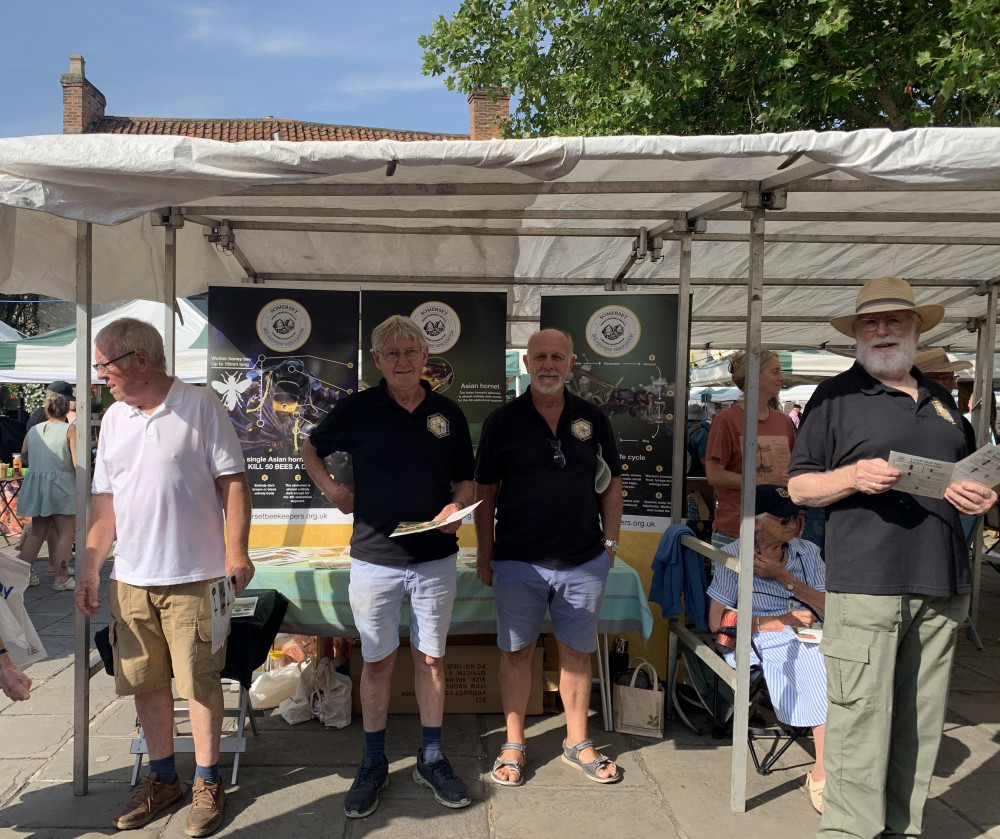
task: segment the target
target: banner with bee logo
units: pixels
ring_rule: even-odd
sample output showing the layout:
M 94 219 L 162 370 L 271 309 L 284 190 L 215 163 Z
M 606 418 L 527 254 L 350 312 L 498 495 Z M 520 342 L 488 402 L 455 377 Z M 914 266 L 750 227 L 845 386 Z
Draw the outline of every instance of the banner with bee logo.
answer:
M 662 531 L 669 523 L 672 463 L 678 295 L 617 294 L 570 296 L 541 296 L 541 323 L 567 331 L 573 338 L 576 361 L 566 386 L 570 391 L 600 406 L 609 417 L 617 439 L 621 459 L 624 502 L 623 531 Z
M 473 444 L 477 445 L 483 423 L 488 415 L 504 401 L 506 382 L 506 294 L 500 291 L 466 292 L 446 290 L 415 291 L 362 291 L 362 333 L 365 351 L 362 355 L 362 387 L 377 385 L 381 377 L 369 351 L 371 331 L 382 321 L 394 314 L 407 316 L 416 322 L 424 334 L 430 353 L 422 375 L 434 390 L 455 401 L 462 409 L 469 423 Z
M 358 390 L 358 293 L 353 291 L 309 290 L 236 286 L 209 289 L 208 367 L 207 381 L 225 406 L 243 446 L 253 506 L 253 525 L 282 525 L 286 530 L 271 539 L 271 544 L 302 544 L 302 524 L 340 524 L 352 521 L 326 501 L 307 476 L 300 453 L 302 444 L 340 398 Z M 334 454 L 328 462 L 337 480 L 353 484 L 348 462 Z M 295 526 L 295 533 L 286 533 L 288 526 Z

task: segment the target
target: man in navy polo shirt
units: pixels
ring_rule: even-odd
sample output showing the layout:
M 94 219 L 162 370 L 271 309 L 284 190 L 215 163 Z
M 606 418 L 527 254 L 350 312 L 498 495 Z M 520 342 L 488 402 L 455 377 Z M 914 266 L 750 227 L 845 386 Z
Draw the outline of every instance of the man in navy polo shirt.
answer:
M 457 522 L 430 531 L 388 538 L 400 521 L 440 520 L 472 503 L 473 457 L 468 423 L 457 404 L 432 390 L 420 377 L 429 352 L 422 330 L 411 319 L 396 315 L 379 324 L 372 332 L 372 357 L 383 378 L 379 385 L 340 400 L 303 446 L 303 457 L 309 476 L 329 500 L 343 512 L 354 514 L 351 554 L 350 602 L 362 643 L 361 699 L 366 753 L 344 805 L 348 818 L 368 817 L 378 806 L 378 793 L 388 785 L 388 763 L 384 753 L 387 713 L 393 668 L 399 644 L 398 626 L 404 599 L 409 598 L 411 650 L 415 668 L 415 693 L 421 716 L 422 742 L 413 776 L 417 783 L 431 788 L 438 802 L 453 809 L 467 806 L 471 801 L 440 747 L 445 687 L 443 657 L 456 589 Z M 355 487 L 341 485 L 330 476 L 323 460 L 337 450 L 352 456 Z
M 494 589 L 501 657 L 499 679 L 508 735 L 491 773 L 495 783 L 515 787 L 523 784 L 526 752 L 524 722 L 530 692 L 532 656 L 546 610 L 550 611 L 559 653 L 561 697 L 565 708 L 567 736 L 563 744 L 563 760 L 584 772 L 586 778 L 606 785 L 622 780 L 616 764 L 596 751 L 586 732 L 591 686 L 591 655 L 597 647 L 597 622 L 608 574 L 616 553 L 622 512 L 622 487 L 617 449 L 609 420 L 599 407 L 567 392 L 564 385 L 575 361 L 570 335 L 556 329 L 544 329 L 531 337 L 524 360 L 532 381 L 526 393 L 494 411 L 483 426 L 476 467 L 477 497 L 483 500 L 475 512 L 479 578 Z
M 944 315 L 941 305 L 916 305 L 910 285 L 900 278 L 870 279 L 857 295 L 855 311 L 832 319 L 830 325 L 857 341 L 857 361 L 853 367 L 818 386 L 804 414 L 791 459 L 788 490 L 796 504 L 826 507 L 827 596 L 821 652 L 825 653 L 829 700 L 825 746 L 826 782 L 822 795 L 825 807 L 817 835 L 821 837 L 919 837 L 922 817 L 943 727 L 957 627 L 967 615 L 971 585 L 968 552 L 959 516 L 982 514 L 997 501 L 996 492 L 972 481 L 952 481 L 940 499 L 897 490 L 901 472 L 888 464 L 891 451 L 954 463 L 974 448 L 950 393 L 913 366 L 919 334 L 935 326 Z

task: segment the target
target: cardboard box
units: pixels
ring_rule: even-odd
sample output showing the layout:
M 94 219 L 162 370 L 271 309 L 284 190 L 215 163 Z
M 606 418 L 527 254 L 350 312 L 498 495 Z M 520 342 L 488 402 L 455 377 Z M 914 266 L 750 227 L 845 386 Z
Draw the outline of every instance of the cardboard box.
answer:
M 493 644 L 464 645 L 453 643 L 454 639 L 449 638 L 445 661 L 446 694 L 445 692 L 445 714 L 470 713 L 502 713 L 498 679 L 500 650 Z M 414 689 L 414 668 L 411 651 L 407 645 L 401 644 L 395 663 L 388 712 L 392 714 L 417 714 L 418 710 Z M 535 649 L 532 666 L 532 686 L 527 712 L 532 715 L 543 714 L 542 695 L 543 691 L 542 664 L 543 652 L 541 646 Z M 354 683 L 352 695 L 352 712 L 360 715 L 360 681 L 363 662 L 359 648 L 351 657 L 351 676 Z

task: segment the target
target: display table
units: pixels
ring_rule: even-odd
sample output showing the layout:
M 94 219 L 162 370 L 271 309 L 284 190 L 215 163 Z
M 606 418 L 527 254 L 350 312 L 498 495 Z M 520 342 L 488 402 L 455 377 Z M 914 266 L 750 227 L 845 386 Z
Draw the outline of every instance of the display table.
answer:
M 301 561 L 282 565 L 256 565 L 252 586 L 278 590 L 290 601 L 282 626 L 282 630 L 309 635 L 357 637 L 357 633 L 348 595 L 349 565 L 326 570 L 310 567 L 306 548 Z M 611 686 L 605 676 L 608 671 L 607 635 L 627 631 L 641 632 L 646 640 L 652 632 L 653 619 L 642 583 L 636 570 L 617 558 L 609 574 L 603 605 L 598 621 L 598 633 L 603 636 L 598 655 L 598 666 L 606 730 L 610 730 L 610 704 Z M 458 563 L 457 589 L 449 635 L 496 633 L 496 617 L 492 590 L 480 581 L 472 564 L 460 559 Z M 408 634 L 408 606 L 404 603 L 400 628 L 401 635 Z M 551 623 L 547 618 L 540 631 L 551 632 Z
M 10 546 L 10 536 L 19 536 L 25 525 L 17 513 L 16 499 L 22 485 L 22 477 L 0 477 L 0 532 L 6 543 Z

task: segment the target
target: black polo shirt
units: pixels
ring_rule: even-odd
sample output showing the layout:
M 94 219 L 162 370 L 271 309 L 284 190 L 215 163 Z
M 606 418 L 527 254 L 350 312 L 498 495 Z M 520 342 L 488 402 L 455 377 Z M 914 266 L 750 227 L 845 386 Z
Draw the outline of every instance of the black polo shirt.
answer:
M 909 594 L 947 596 L 971 591 L 968 552 L 957 510 L 949 502 L 891 490 L 874 496 L 856 492 L 827 507 L 825 555 L 827 567 L 826 587 L 828 591 L 882 595 Z M 882 384 L 856 363 L 852 368 L 820 384 L 806 407 L 791 458 L 789 476 L 833 470 L 867 458 L 888 458 L 891 450 L 951 462 L 963 459 L 973 449 L 951 395 L 940 385 L 922 377 L 915 366 L 910 372 L 918 384 L 918 400 Z
M 430 390 L 428 383 L 421 381 L 426 396 L 411 414 L 388 395 L 384 378 L 378 386 L 343 398 L 309 437 L 321 458 L 339 450 L 351 454 L 355 486 L 354 528 L 351 540 L 351 557 L 381 565 L 402 566 L 407 564 L 444 558 L 457 552 L 457 535 L 434 530 L 389 539 L 389 535 L 401 521 L 425 521 L 434 519 L 452 500 L 452 483 L 472 480 L 474 464 L 469 428 L 462 410 L 451 400 Z
M 600 498 L 595 489 L 598 446 L 614 477 L 621 474 L 615 438 L 607 415 L 597 406 L 566 391 L 566 403 L 556 428 L 565 461 L 563 469 L 556 466 L 551 429 L 531 401 L 530 386 L 526 393 L 494 411 L 484 424 L 477 454 L 475 481 L 482 484 L 498 484 L 494 561 L 519 560 L 552 569 L 571 568 L 595 558 L 604 546 L 600 513 Z

